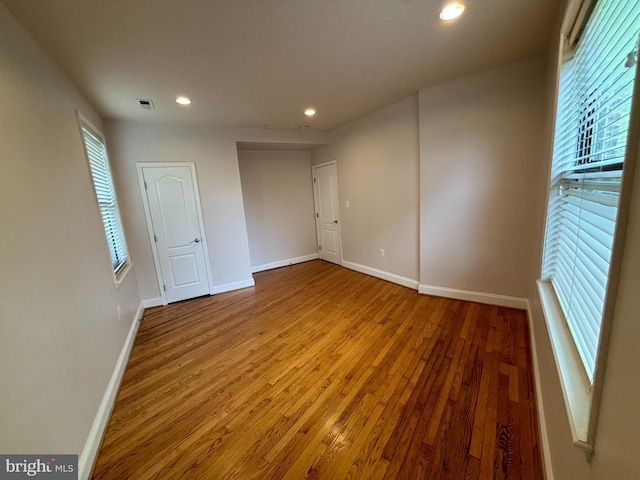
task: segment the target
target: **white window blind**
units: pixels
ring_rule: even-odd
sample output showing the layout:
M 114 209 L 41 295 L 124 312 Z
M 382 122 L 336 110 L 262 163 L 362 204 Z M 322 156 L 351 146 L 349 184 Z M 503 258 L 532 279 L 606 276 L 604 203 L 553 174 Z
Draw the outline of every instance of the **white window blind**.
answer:
M 118 274 L 128 262 L 128 254 L 119 213 L 105 146 L 101 138 L 83 123 L 81 128 L 85 149 L 89 164 L 105 232 L 114 273 Z
M 543 263 L 543 278 L 550 279 L 590 381 L 593 377 L 606 294 L 628 131 L 632 94 L 635 77 L 640 27 L 640 2 L 625 0 L 598 0 L 570 58 L 561 69 L 551 178 Z

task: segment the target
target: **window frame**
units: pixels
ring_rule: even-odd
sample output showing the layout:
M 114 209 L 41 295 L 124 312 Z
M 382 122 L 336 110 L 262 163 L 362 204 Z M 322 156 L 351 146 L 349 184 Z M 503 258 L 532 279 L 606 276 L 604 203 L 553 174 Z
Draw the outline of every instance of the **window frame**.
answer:
M 603 388 L 609 344 L 615 313 L 616 300 L 628 220 L 633 179 L 640 152 L 640 57 L 635 65 L 636 75 L 633 90 L 625 156 L 620 191 L 617 220 L 614 234 L 608 281 L 592 382 L 590 381 L 561 307 L 550 280 L 537 280 L 538 293 L 543 312 L 558 373 L 574 445 L 584 451 L 586 460 L 590 461 L 594 453 L 600 404 Z M 571 0 L 567 8 L 558 45 L 554 97 L 554 115 L 552 124 L 550 156 L 545 213 L 544 239 L 547 231 L 547 211 L 549 207 L 550 189 L 553 182 L 553 147 L 556 128 L 559 97 L 560 74 L 572 41 L 577 38 L 576 29 L 581 31 L 589 17 L 584 12 L 592 12 L 596 0 Z
M 95 203 L 100 220 L 104 237 L 106 250 L 113 277 L 114 288 L 118 289 L 128 274 L 133 265 L 131 259 L 125 231 L 123 225 L 121 213 L 114 181 L 105 137 L 100 130 L 85 117 L 80 112 L 76 111 L 81 143 L 85 160 L 88 168 L 89 177 L 94 195 Z M 117 214 L 117 226 L 122 237 L 122 242 L 126 255 L 125 261 L 116 267 L 113 267 L 107 230 L 102 214 L 100 206 L 92 169 L 83 132 L 83 128 L 89 130 L 92 135 L 99 139 L 104 148 L 106 168 L 109 178 L 111 190 L 112 190 Z

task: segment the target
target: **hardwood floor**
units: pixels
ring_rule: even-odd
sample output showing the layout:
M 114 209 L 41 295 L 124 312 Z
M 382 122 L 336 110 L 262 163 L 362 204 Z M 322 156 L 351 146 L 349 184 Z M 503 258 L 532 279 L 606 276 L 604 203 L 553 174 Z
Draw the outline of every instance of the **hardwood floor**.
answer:
M 377 479 L 542 479 L 526 317 L 523 311 L 421 295 L 412 290 L 318 260 L 256 274 L 256 287 L 146 310 L 93 472 L 94 479 Z

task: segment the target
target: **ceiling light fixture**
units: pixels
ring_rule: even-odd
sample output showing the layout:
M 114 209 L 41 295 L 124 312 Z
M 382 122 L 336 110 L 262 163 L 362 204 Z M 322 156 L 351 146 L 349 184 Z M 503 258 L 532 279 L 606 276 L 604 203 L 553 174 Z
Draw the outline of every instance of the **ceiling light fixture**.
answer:
M 317 113 L 315 109 L 313 108 L 307 108 L 304 112 L 305 115 L 308 116 L 313 116 Z
M 440 13 L 439 18 L 444 21 L 452 20 L 461 16 L 465 9 L 464 5 L 460 3 L 453 3 L 444 7 Z
M 190 99 L 188 97 L 180 96 L 178 97 L 177 97 L 175 101 L 179 104 L 182 105 L 188 105 L 192 103 Z

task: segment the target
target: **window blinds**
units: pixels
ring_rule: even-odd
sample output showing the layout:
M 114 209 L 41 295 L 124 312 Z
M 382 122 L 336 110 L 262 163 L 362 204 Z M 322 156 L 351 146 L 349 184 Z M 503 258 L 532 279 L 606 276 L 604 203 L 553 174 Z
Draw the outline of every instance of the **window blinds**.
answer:
M 83 124 L 81 128 L 86 152 L 89 163 L 99 207 L 104 227 L 114 272 L 116 273 L 127 263 L 128 255 L 117 204 L 105 146 L 102 140 Z
M 589 378 L 592 382 L 606 293 L 628 130 L 633 87 L 635 77 L 640 27 L 640 3 L 626 0 L 598 0 L 572 56 L 561 69 L 551 178 L 543 263 L 543 278 L 550 279 Z

